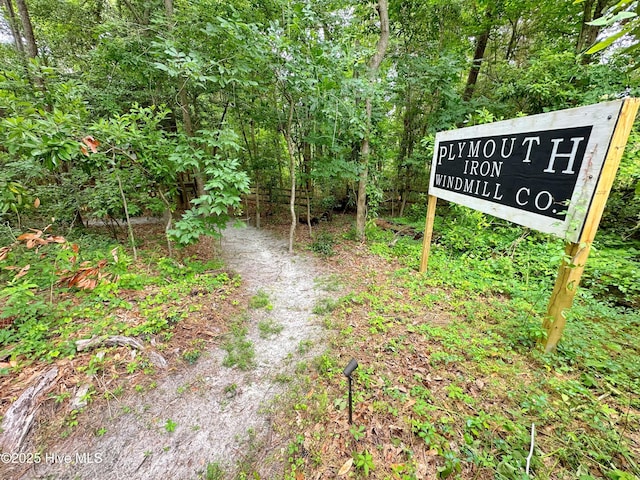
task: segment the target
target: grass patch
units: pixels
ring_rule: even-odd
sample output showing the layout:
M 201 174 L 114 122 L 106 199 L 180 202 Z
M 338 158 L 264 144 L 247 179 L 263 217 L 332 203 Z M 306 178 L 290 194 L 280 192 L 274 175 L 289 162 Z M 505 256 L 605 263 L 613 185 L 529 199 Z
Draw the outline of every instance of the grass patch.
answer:
M 285 327 L 281 324 L 276 322 L 272 319 L 266 319 L 258 323 L 258 327 L 261 338 L 266 339 L 276 336 L 280 334 Z
M 226 473 L 224 469 L 217 463 L 208 463 L 205 471 L 201 474 L 200 474 L 199 478 L 205 480 L 224 480 L 226 477 Z
M 241 370 L 251 370 L 255 365 L 255 350 L 253 342 L 247 339 L 247 329 L 242 319 L 231 326 L 231 330 L 222 346 L 226 352 L 226 356 L 223 360 L 223 366 L 230 367 L 237 367 Z
M 250 298 L 249 303 L 249 307 L 253 309 L 259 309 L 264 308 L 272 311 L 273 307 L 270 302 L 269 297 L 267 293 L 261 290 L 259 290 L 255 295 Z
M 319 315 L 325 315 L 335 310 L 340 304 L 340 299 L 330 298 L 321 298 L 316 304 L 313 308 L 312 313 Z
M 331 233 L 327 232 L 321 232 L 316 235 L 315 239 L 309 246 L 310 250 L 324 257 L 332 256 L 335 254 L 334 249 L 336 242 L 335 237 Z

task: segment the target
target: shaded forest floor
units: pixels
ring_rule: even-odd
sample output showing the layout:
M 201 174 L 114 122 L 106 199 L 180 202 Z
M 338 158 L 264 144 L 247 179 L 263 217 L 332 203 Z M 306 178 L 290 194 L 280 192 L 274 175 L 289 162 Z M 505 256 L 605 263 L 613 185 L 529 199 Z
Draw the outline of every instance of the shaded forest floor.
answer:
M 330 348 L 309 367 L 297 393 L 291 395 L 291 408 L 275 422 L 285 434 L 293 432 L 285 458 L 289 465 L 285 478 L 461 478 L 466 479 L 581 478 L 637 479 L 640 474 L 640 424 L 638 310 L 595 299 L 592 291 L 582 290 L 570 317 L 568 329 L 557 353 L 544 355 L 536 344 L 544 337 L 541 322 L 557 268 L 551 255 L 538 260 L 553 265 L 542 275 L 518 265 L 520 255 L 530 261 L 538 248 L 551 249 L 546 238 L 531 239 L 497 227 L 479 232 L 474 226 L 467 241 L 456 231 L 464 253 L 453 254 L 445 238 L 435 240 L 428 274 L 417 273 L 422 242 L 369 226 L 367 246 L 354 241 L 352 223 L 321 223 L 310 238 L 305 227 L 298 230 L 298 245 L 323 253 L 327 267 L 339 272 L 350 293 L 325 304 L 317 311 L 324 314 Z M 354 425 L 348 424 L 346 379 L 342 371 L 352 357 L 360 362 L 354 377 Z M 472 247 L 492 235 L 503 237 L 502 243 L 492 242 L 487 254 Z M 286 236 L 286 224 L 270 226 Z
M 162 270 L 177 295 L 165 294 L 161 309 L 165 317 L 187 312 L 172 328 L 151 334 L 171 366 L 166 372 L 134 358 L 128 347 L 112 347 L 103 364 L 94 352 L 79 354 L 71 361 L 55 360 L 67 377 L 41 404 L 41 419 L 34 449 L 59 436 L 94 445 L 115 432 L 96 413 L 125 405 L 118 415 L 133 422 L 147 418 L 146 432 L 160 439 L 156 449 L 144 450 L 134 465 L 125 460 L 129 479 L 159 458 L 179 463 L 186 459 L 179 449 L 190 442 L 204 453 L 188 466 L 192 478 L 220 479 L 227 478 L 401 478 L 524 479 L 604 478 L 627 480 L 640 476 L 640 391 L 637 311 L 595 299 L 588 289 L 577 301 L 559 352 L 544 356 L 535 346 L 543 334 L 540 325 L 555 268 L 525 271 L 518 264 L 521 251 L 532 266 L 539 241 L 510 231 L 492 233 L 505 238 L 503 246 L 492 242 L 489 253 L 454 254 L 437 237 L 428 275 L 417 274 L 421 242 L 369 227 L 367 245 L 354 240 L 351 216 L 335 216 L 332 222 L 322 222 L 311 231 L 299 224 L 296 237 L 297 256 L 289 267 L 303 277 L 261 277 L 262 266 L 272 264 L 282 273 L 289 222 L 275 218 L 265 227 L 283 257 L 259 259 L 259 251 L 236 253 L 247 261 L 242 281 L 234 276 L 233 258 L 220 265 L 210 254 L 220 248 L 206 239 L 197 250 L 182 253 L 182 262 Z M 206 417 L 235 404 L 239 420 L 247 407 L 261 404 L 259 427 L 237 421 L 220 429 L 236 454 L 222 459 L 205 453 L 226 450 L 208 433 L 217 426 L 203 418 L 176 417 L 167 409 L 155 412 L 155 403 L 169 396 L 177 402 L 208 401 L 199 407 Z M 281 330 L 282 303 L 296 317 L 312 312 L 324 329 L 296 342 Z M 15 389 L 32 381 L 37 363 L 25 363 L 9 383 L 3 378 L 3 412 Z M 96 379 L 90 405 L 75 415 L 70 406 L 81 375 Z M 348 424 L 346 379 L 341 372 L 352 357 L 360 363 L 354 374 L 354 423 Z M 266 376 L 273 382 L 272 400 L 247 396 L 247 386 Z M 255 360 L 275 346 L 284 370 L 273 369 Z M 302 288 L 289 304 L 277 288 L 288 279 Z M 215 383 L 201 368 L 231 371 L 238 379 Z M 187 259 L 195 254 L 201 262 L 215 261 L 206 267 L 197 267 Z M 164 377 L 179 378 L 170 390 L 163 390 Z M 466 251 L 477 236 L 458 239 Z M 310 271 L 304 259 L 313 254 L 318 258 Z M 216 288 L 202 278 L 219 278 Z M 99 478 L 100 465 L 95 465 L 91 478 Z M 138 289 L 123 295 L 142 295 Z M 322 281 L 308 283 L 316 274 Z M 115 453 L 126 447 L 113 445 Z M 137 316 L 135 305 L 128 316 Z M 183 280 L 188 290 L 179 290 Z

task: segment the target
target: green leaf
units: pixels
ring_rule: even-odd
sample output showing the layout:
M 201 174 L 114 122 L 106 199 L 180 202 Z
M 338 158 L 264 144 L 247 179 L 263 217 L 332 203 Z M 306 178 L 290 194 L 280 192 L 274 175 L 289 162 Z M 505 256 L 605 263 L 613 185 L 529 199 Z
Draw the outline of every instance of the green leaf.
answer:
M 615 34 L 596 44 L 585 52 L 588 56 L 589 55 L 596 53 L 606 48 L 623 36 L 631 29 L 625 28 Z
M 634 12 L 630 12 L 624 11 L 620 12 L 613 16 L 604 16 L 587 23 L 588 25 L 602 27 L 612 25 L 617 22 L 623 20 L 637 17 L 637 14 Z

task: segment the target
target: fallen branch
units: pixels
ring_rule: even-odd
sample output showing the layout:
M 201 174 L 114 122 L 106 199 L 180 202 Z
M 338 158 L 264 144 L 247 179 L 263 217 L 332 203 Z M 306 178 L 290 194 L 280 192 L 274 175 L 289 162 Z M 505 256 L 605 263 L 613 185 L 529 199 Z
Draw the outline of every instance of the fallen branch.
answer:
M 107 346 L 128 346 L 140 351 L 145 351 L 151 362 L 157 367 L 163 369 L 167 367 L 167 363 L 163 356 L 151 349 L 147 350 L 141 342 L 134 338 L 130 337 L 116 335 L 114 336 L 103 336 L 93 337 L 90 339 L 83 339 L 75 341 L 77 351 L 79 352 L 104 345 Z
M 22 444 L 32 426 L 38 405 L 37 401 L 41 395 L 47 391 L 54 382 L 58 374 L 58 367 L 53 367 L 45 373 L 40 376 L 38 382 L 25 390 L 22 394 L 8 409 L 2 421 L 1 427 L 2 431 L 0 435 L 0 450 L 4 452 L 15 453 L 19 453 Z
M 131 337 L 121 336 L 118 335 L 114 336 L 105 336 L 93 337 L 90 339 L 84 339 L 75 341 L 77 351 L 79 352 L 103 345 L 110 346 L 129 346 L 138 350 L 144 350 L 144 346 L 137 340 Z
M 386 230 L 390 230 L 394 232 L 396 236 L 400 235 L 405 236 L 409 236 L 416 240 L 417 240 L 423 237 L 423 233 L 418 231 L 414 228 L 408 225 L 400 225 L 394 224 L 385 220 L 379 218 L 375 220 L 375 224 L 380 228 Z

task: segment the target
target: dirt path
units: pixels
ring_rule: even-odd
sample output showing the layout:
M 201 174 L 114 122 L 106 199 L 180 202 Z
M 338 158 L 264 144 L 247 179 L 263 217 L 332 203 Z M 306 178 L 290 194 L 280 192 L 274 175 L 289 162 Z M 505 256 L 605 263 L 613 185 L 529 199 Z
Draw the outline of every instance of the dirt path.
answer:
M 100 423 L 107 432 L 103 435 L 75 435 L 43 452 L 42 463 L 14 478 L 99 479 L 197 479 L 209 463 L 216 463 L 229 472 L 246 454 L 247 439 L 266 439 L 268 449 L 269 418 L 259 409 L 284 387 L 273 379 L 277 374 L 292 374 L 296 363 L 302 359 L 300 345 L 318 344 L 321 328 L 311 310 L 324 293 L 314 283 L 321 274 L 312 259 L 304 256 L 290 256 L 286 250 L 286 243 L 266 232 L 247 227 L 226 229 L 221 245 L 227 267 L 241 275 L 250 293 L 266 292 L 274 308 L 250 310 L 248 339 L 255 345 L 256 367 L 245 372 L 222 366 L 225 351 L 214 349 L 202 356 L 196 364 L 169 375 L 159 381 L 157 388 L 111 404 L 102 414 Z M 259 321 L 270 318 L 275 325 L 282 325 L 282 332 L 263 339 L 257 327 Z

